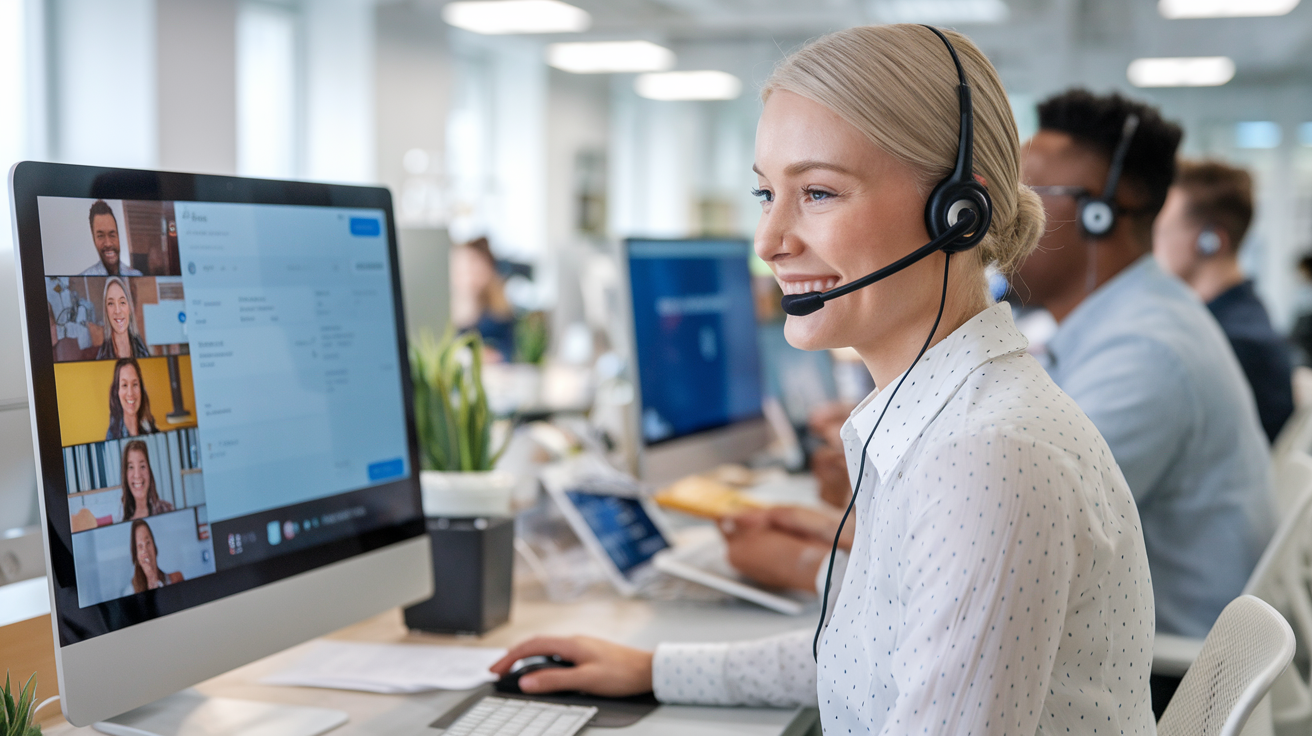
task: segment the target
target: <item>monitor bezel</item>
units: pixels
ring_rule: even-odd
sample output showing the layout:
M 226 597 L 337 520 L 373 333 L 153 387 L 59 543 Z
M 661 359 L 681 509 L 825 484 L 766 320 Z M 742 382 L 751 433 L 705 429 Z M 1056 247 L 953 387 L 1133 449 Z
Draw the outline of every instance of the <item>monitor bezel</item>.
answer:
M 22 161 L 10 170 L 10 192 L 29 391 L 41 508 L 46 539 L 48 570 L 59 647 L 65 648 L 177 614 L 423 536 L 418 451 L 395 226 L 390 192 L 386 188 L 303 182 L 263 180 L 226 176 L 80 166 Z M 184 595 L 167 596 L 165 588 L 79 608 L 74 570 L 70 522 L 67 513 L 49 513 L 48 502 L 66 493 L 52 352 L 49 342 L 38 337 L 49 332 L 40 318 L 45 312 L 44 263 L 37 197 L 80 197 L 110 199 L 367 208 L 385 212 L 391 267 L 398 364 L 401 374 L 410 477 L 368 488 L 408 492 L 417 514 L 410 520 L 205 576 L 214 586 L 199 587 Z M 221 579 L 226 574 L 240 584 Z

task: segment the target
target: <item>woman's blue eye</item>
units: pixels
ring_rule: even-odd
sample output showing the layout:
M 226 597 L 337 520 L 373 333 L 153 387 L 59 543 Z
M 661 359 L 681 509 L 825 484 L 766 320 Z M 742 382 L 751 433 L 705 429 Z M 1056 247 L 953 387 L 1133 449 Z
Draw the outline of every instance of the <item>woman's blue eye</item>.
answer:
M 752 196 L 756 197 L 764 202 L 770 202 L 774 198 L 771 191 L 759 189 L 753 189 L 751 192 Z
M 820 190 L 809 189 L 805 191 L 805 195 L 813 201 L 822 201 L 831 197 L 834 196 L 832 193 Z

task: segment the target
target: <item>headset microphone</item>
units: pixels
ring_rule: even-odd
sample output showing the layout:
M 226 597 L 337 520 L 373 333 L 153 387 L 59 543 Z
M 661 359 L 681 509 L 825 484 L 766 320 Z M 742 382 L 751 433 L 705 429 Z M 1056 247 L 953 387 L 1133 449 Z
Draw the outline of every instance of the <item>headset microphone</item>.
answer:
M 828 301 L 868 286 L 892 275 L 940 250 L 948 254 L 966 251 L 981 242 L 989 227 L 992 213 L 991 202 L 987 189 L 975 178 L 973 168 L 973 111 L 970 86 L 956 50 L 944 34 L 932 26 L 925 26 L 943 42 L 950 54 L 958 75 L 959 119 L 959 136 L 957 153 L 951 173 L 936 185 L 927 200 L 924 213 L 927 230 L 932 239 L 928 244 L 897 261 L 871 274 L 828 291 L 784 296 L 780 304 L 785 313 L 794 316 L 803 316 L 819 310 Z
M 817 311 L 824 306 L 825 302 L 863 288 L 893 275 L 940 250 L 945 246 L 970 231 L 975 222 L 975 211 L 968 209 L 962 209 L 955 224 L 929 243 L 895 262 L 864 277 L 827 291 L 784 296 L 781 301 L 782 311 L 793 316 L 803 316 Z

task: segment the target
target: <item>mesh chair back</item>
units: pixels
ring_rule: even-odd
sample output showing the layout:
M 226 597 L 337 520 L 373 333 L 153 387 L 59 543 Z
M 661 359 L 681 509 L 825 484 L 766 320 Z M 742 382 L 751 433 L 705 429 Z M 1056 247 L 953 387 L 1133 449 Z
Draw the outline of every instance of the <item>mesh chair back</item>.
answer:
M 1254 596 L 1244 595 L 1231 602 L 1223 611 L 1210 632 L 1199 655 L 1187 672 L 1158 725 L 1158 736 L 1238 736 L 1254 709 L 1292 659 L 1295 646 L 1295 637 L 1288 623 L 1274 608 Z

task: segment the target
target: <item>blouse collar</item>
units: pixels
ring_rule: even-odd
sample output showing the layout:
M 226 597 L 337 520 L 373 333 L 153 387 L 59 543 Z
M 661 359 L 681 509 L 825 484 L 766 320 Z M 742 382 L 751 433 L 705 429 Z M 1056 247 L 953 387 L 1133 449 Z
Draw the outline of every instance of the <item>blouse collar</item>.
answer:
M 1009 304 L 1002 302 L 981 311 L 925 353 L 897 392 L 896 399 L 879 425 L 879 435 L 869 445 L 868 458 L 881 478 L 885 478 L 900 461 L 913 441 L 920 436 L 974 370 L 985 363 L 998 357 L 1024 352 L 1029 342 L 1014 325 Z M 877 389 L 854 409 L 843 429 L 844 440 L 857 440 L 859 447 L 864 445 L 893 391 Z M 901 375 L 888 384 L 896 388 Z

